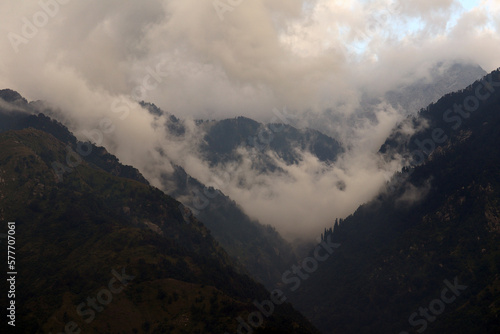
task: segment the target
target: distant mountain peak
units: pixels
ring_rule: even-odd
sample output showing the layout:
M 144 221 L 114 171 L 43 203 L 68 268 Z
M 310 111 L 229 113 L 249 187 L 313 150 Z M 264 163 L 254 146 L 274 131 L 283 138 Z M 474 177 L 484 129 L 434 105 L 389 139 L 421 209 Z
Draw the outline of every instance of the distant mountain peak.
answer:
M 488 73 L 478 65 L 458 62 L 438 62 L 425 71 L 427 73 L 423 77 L 412 83 L 386 93 L 385 97 L 392 106 L 404 110 L 406 114 L 412 114 L 434 102 L 446 94 L 463 89 Z
M 0 90 L 0 98 L 7 102 L 12 103 L 19 104 L 19 103 L 23 104 L 27 104 L 28 102 L 23 96 L 16 91 L 9 89 L 2 89 L 4 90 Z

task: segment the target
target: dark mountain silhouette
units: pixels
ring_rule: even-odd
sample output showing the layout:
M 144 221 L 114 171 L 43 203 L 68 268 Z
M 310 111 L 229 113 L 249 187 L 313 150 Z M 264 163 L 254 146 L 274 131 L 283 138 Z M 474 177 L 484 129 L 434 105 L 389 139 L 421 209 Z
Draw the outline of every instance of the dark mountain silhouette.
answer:
M 187 206 L 194 208 L 196 216 L 208 227 L 214 237 L 232 257 L 242 264 L 249 273 L 268 288 L 272 288 L 280 279 L 282 274 L 296 259 L 292 246 L 282 238 L 272 226 L 265 226 L 247 216 L 239 206 L 239 205 L 221 192 L 206 186 L 190 176 L 179 166 L 174 166 L 175 172 L 169 175 L 162 175 L 162 181 L 165 186 L 164 188 L 172 197 L 182 199 Z
M 270 226 L 264 226 L 257 221 L 252 219 L 231 199 L 222 192 L 206 186 L 198 180 L 187 174 L 181 166 L 174 166 L 174 173 L 161 175 L 162 190 L 182 202 L 194 211 L 196 215 L 211 231 L 227 252 L 245 267 L 251 275 L 270 288 L 281 279 L 281 275 L 296 259 L 292 246 L 282 238 L 276 230 Z M 271 124 L 265 125 L 244 117 L 217 121 L 198 121 L 197 125 L 204 138 L 198 147 L 201 157 L 212 166 L 238 162 L 243 158 L 237 149 L 243 149 L 252 154 L 252 167 L 260 174 L 280 169 L 270 157 L 268 153 L 273 152 L 288 164 L 298 163 L 301 158 L 301 152 L 308 151 L 324 162 L 333 163 L 343 149 L 337 141 L 311 129 L 301 130 L 285 124 Z M 153 104 L 142 101 L 141 105 L 154 115 L 159 116 L 164 115 L 168 116 L 165 126 L 171 134 L 182 139 L 186 134 L 184 121 L 162 110 Z
M 0 220 L 16 221 L 16 265 L 18 273 L 16 284 L 16 331 L 24 333 L 55 333 L 80 330 L 87 333 L 211 333 L 236 332 L 239 325 L 238 317 L 245 319 L 256 310 L 253 300 L 262 301 L 270 298 L 269 292 L 250 278 L 234 269 L 233 263 L 205 227 L 175 200 L 159 190 L 132 178 L 113 175 L 91 162 L 81 161 L 61 179 L 53 167 L 54 162 L 67 162 L 68 144 L 41 130 L 27 128 L 22 130 L 12 130 L 0 133 Z M 314 328 L 287 303 L 277 306 L 256 333 L 315 333 Z M 7 294 L 1 294 L 2 305 L 6 305 Z
M 381 150 L 384 154 L 416 156 L 419 149 L 424 157 L 408 166 L 389 184 L 386 192 L 361 207 L 352 215 L 324 232 L 342 245 L 336 254 L 320 265 L 292 297 L 295 304 L 325 333 L 425 333 L 497 333 L 500 329 L 500 137 L 500 71 L 496 71 L 462 91 L 447 95 L 421 112 L 409 124 L 428 124 L 409 138 L 399 128 Z M 459 121 L 459 112 L 449 113 L 456 106 L 465 106 L 468 102 L 470 116 Z M 424 149 L 417 141 L 426 142 Z
M 242 156 L 236 152 L 237 148 L 242 147 L 261 154 L 254 155 L 253 168 L 262 172 L 279 169 L 266 153 L 270 150 L 289 165 L 298 163 L 301 159 L 301 152 L 308 152 L 314 155 L 322 162 L 333 163 L 344 150 L 339 142 L 315 130 L 309 129 L 299 129 L 287 124 L 274 123 L 265 125 L 244 117 L 233 118 L 220 121 L 205 122 L 200 125 L 206 132 L 204 141 L 201 147 L 201 151 L 207 161 L 213 165 L 239 161 Z
M 240 263 L 247 272 L 270 289 L 280 277 L 282 272 L 296 259 L 291 246 L 273 229 L 249 218 L 236 203 L 219 191 L 215 198 L 210 198 L 210 204 L 202 210 L 197 210 L 198 206 L 193 202 L 200 201 L 196 196 L 201 196 L 209 190 L 205 185 L 186 174 L 181 167 L 175 166 L 176 172 L 171 175 L 163 175 L 164 186 L 162 190 L 172 196 L 183 200 L 183 204 L 196 210 L 197 217 L 209 228 L 216 239 L 220 243 L 233 259 Z M 62 124 L 44 115 L 41 111 L 52 112 L 39 108 L 40 103 L 29 103 L 18 93 L 11 90 L 0 90 L 0 95 L 5 97 L 7 102 L 16 102 L 16 111 L 8 111 L 6 107 L 0 112 L 0 131 L 12 129 L 24 129 L 30 127 L 47 132 L 71 147 L 74 152 L 78 152 L 78 148 L 92 153 L 77 156 L 81 159 L 114 175 L 129 178 L 146 184 L 150 184 L 134 167 L 122 165 L 116 157 L 108 153 L 105 148 L 97 146 L 89 142 L 83 143 L 78 141 L 72 133 Z M 182 129 L 182 125 L 178 119 L 171 115 L 168 122 L 170 129 Z M 165 113 L 152 104 L 141 103 L 154 114 L 159 115 Z M 63 176 L 72 170 L 59 166 L 58 170 Z M 184 130 L 176 130 L 179 135 Z
M 24 266 L 34 270 L 20 279 L 23 286 L 30 285 L 18 298 L 25 306 L 19 313 L 27 332 L 61 331 L 70 319 L 80 319 L 74 308 L 88 296 L 98 293 L 104 277 L 111 278 L 110 268 L 129 268 L 134 280 L 91 324 L 81 324 L 90 332 L 114 332 L 109 328 L 133 328 L 138 332 L 162 332 L 183 333 L 236 331 L 240 313 L 244 319 L 253 311 L 252 301 L 269 298 L 269 293 L 244 274 L 246 270 L 270 288 L 275 282 L 284 291 L 298 281 L 300 286 L 286 297 L 324 333 L 497 333 L 500 329 L 500 144 L 500 71 L 494 72 L 465 89 L 444 96 L 398 126 L 379 151 L 389 159 L 404 158 L 407 165 L 388 183 L 385 191 L 347 218 L 333 220 L 331 228 L 321 231 L 323 241 L 342 245 L 330 257 L 312 270 L 310 259 L 297 260 L 290 247 L 274 229 L 252 220 L 230 198 L 192 178 L 179 166 L 174 166 L 174 173 L 163 176 L 163 191 L 182 201 L 184 205 L 150 186 L 135 168 L 123 165 L 103 148 L 92 146 L 93 153 L 71 170 L 53 168 L 53 161 L 66 161 L 69 147 L 73 150 L 90 143 L 81 143 L 62 125 L 41 114 L 37 103 L 29 103 L 15 91 L 0 90 L 0 130 L 0 168 L 0 218 L 18 217 L 19 231 L 25 231 L 26 244 L 19 251 Z M 333 163 L 343 149 L 338 142 L 313 130 L 300 130 L 285 124 L 266 125 L 242 117 L 224 121 L 200 121 L 196 124 L 205 135 L 199 151 L 212 166 L 239 161 L 241 149 L 253 153 L 255 170 L 264 173 L 279 169 L 266 153 L 274 153 L 289 165 L 300 161 L 300 151 L 307 151 L 327 163 Z M 279 307 L 260 330 L 264 333 L 306 333 L 315 331 L 289 304 Z M 187 133 L 182 120 L 170 114 L 166 126 L 170 133 L 180 137 Z M 479 68 L 451 67 L 457 78 L 475 76 Z M 163 111 L 152 104 L 142 103 L 152 114 L 163 115 Z M 446 75 L 438 86 L 461 83 Z M 199 193 L 209 198 L 209 205 L 199 208 Z M 422 98 L 430 98 L 423 83 L 417 83 Z M 208 229 L 196 219 L 186 207 L 191 207 Z M 392 97 L 405 103 L 402 99 L 402 90 Z M 314 248 L 309 254 L 311 258 L 318 258 Z M 77 246 L 84 254 L 71 252 Z M 136 312 L 133 317 L 122 316 Z

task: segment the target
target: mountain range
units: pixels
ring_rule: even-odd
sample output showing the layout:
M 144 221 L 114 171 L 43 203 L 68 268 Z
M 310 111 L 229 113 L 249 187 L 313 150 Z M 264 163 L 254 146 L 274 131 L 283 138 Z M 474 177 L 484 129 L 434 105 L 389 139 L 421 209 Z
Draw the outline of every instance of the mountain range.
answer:
M 397 127 L 382 148 L 381 154 L 406 157 L 407 166 L 391 180 L 381 194 L 323 233 L 342 245 L 338 252 L 318 268 L 293 296 L 294 304 L 325 333 L 451 333 L 496 333 L 500 328 L 500 210 L 499 137 L 500 117 L 500 71 L 497 70 L 463 90 L 446 95 Z M 415 132 L 408 134 L 405 124 L 420 125 Z
M 2 100 L 0 143 L 2 147 L 0 155 L 0 216 L 2 220 L 16 221 L 16 254 L 18 271 L 16 297 L 16 329 L 21 333 L 78 332 L 95 333 L 208 333 L 236 332 L 253 325 L 258 333 L 317 333 L 313 326 L 286 302 L 286 296 L 270 293 L 246 274 L 239 264 L 234 263 L 207 229 L 179 202 L 150 185 L 133 167 L 125 166 L 103 149 L 77 141 L 65 127 L 43 115 L 32 115 L 21 111 L 25 102 L 16 92 L 5 90 L 0 92 Z M 75 153 L 85 145 L 91 153 L 85 156 Z M 2 294 L 2 305 L 7 304 L 7 294 Z M 265 321 L 259 310 L 264 307 Z
M 401 160 L 405 167 L 390 180 L 378 196 L 337 222 L 323 231 L 320 245 L 312 241 L 298 250 L 272 227 L 255 220 L 239 204 L 211 185 L 206 185 L 185 172 L 189 166 L 173 165 L 173 172 L 159 174 L 160 188 L 153 187 L 137 168 L 124 165 L 104 148 L 77 139 L 64 125 L 51 118 L 58 115 L 39 102 L 29 102 L 18 93 L 8 89 L 0 91 L 0 216 L 3 221 L 15 219 L 18 238 L 19 292 L 17 296 L 19 329 L 31 333 L 83 331 L 93 333 L 221 333 L 225 332 L 298 333 L 321 333 L 443 333 L 496 333 L 500 328 L 500 247 L 500 176 L 499 171 L 500 71 L 494 71 L 466 88 L 435 98 L 444 87 L 465 87 L 464 81 L 478 78 L 480 67 L 451 66 L 449 75 L 432 75 L 433 83 L 419 82 L 386 96 L 392 105 L 406 108 L 408 116 L 393 130 L 377 154 L 387 161 Z M 216 121 L 196 120 L 197 151 L 204 164 L 215 170 L 238 165 L 250 155 L 253 174 L 287 173 L 284 167 L 298 165 L 306 152 L 325 165 L 335 165 L 338 158 L 350 148 L 343 143 L 314 129 L 298 128 L 285 123 L 264 124 L 244 117 Z M 191 125 L 148 102 L 140 103 L 152 115 L 167 116 L 168 136 L 182 140 L 193 133 Z M 321 260 L 321 245 L 332 244 L 338 249 Z M 432 102 L 417 113 L 410 111 L 427 99 Z M 245 188 L 244 177 L 236 183 Z M 169 157 L 159 148 L 160 156 Z

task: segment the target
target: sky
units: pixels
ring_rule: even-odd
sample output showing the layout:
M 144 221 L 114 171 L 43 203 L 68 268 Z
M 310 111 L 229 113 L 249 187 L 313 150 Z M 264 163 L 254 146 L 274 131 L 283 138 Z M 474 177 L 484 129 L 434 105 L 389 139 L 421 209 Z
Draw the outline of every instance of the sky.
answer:
M 17 90 L 29 100 L 46 100 L 61 112 L 57 115 L 80 139 L 90 139 L 103 145 L 123 162 L 138 167 L 153 183 L 160 169 L 170 170 L 169 163 L 160 161 L 154 152 L 158 145 L 169 146 L 172 162 L 184 161 L 195 177 L 207 182 L 213 172 L 199 160 L 189 143 L 175 144 L 167 142 L 155 119 L 136 104 L 141 100 L 152 102 L 164 110 L 186 119 L 221 119 L 243 115 L 264 122 L 272 120 L 275 109 L 288 110 L 300 124 L 328 123 L 325 110 L 339 119 L 352 116 L 359 108 L 363 94 L 378 96 L 389 90 L 426 76 L 433 64 L 440 61 L 457 61 L 479 65 L 488 72 L 500 67 L 500 0 L 343 0 L 90 0 L 86 1 L 66 0 L 15 1 L 0 1 L 0 87 Z M 269 204 L 259 194 L 269 189 L 242 192 L 232 186 L 224 189 L 250 212 L 270 212 L 256 217 L 274 224 L 287 209 L 291 217 L 300 215 L 287 207 L 307 199 L 320 218 L 313 225 L 318 228 L 329 217 L 341 216 L 348 213 L 322 209 L 337 198 L 325 197 L 334 174 L 351 180 L 351 193 L 338 204 L 339 209 L 350 203 L 349 212 L 373 195 L 396 166 L 380 169 L 372 155 L 394 124 L 401 119 L 401 113 L 381 104 L 376 111 L 377 123 L 351 128 L 338 126 L 330 133 L 357 150 L 342 158 L 343 165 L 352 167 L 336 170 L 330 169 L 320 180 L 314 177 L 322 166 L 308 156 L 298 169 L 289 171 L 300 182 L 290 184 L 283 180 L 271 186 L 274 193 L 290 193 L 300 185 L 309 190 L 292 198 L 281 196 Z
M 344 102 L 334 90 L 355 91 L 362 87 L 374 86 L 373 75 L 392 68 L 394 73 L 401 74 L 439 58 L 468 60 L 477 63 L 489 72 L 498 67 L 499 0 L 474 1 L 466 0 L 415 0 L 399 1 L 377 0 L 275 0 L 233 1 L 235 6 L 228 5 L 227 0 L 185 0 L 105 1 L 44 0 L 32 2 L 2 1 L 1 7 L 0 34 L 1 38 L 0 84 L 20 91 L 30 99 L 47 99 L 59 103 L 60 97 L 52 98 L 56 90 L 71 89 L 79 92 L 84 86 L 88 94 L 124 95 L 133 99 L 144 98 L 177 115 L 207 118 L 220 118 L 244 115 L 261 120 L 269 119 L 273 107 L 287 107 L 298 112 L 309 109 L 319 112 Z M 161 63 L 164 75 L 150 84 L 156 87 L 143 93 L 133 89 L 142 84 L 149 69 Z M 395 85 L 400 78 L 395 74 L 387 80 L 387 85 Z

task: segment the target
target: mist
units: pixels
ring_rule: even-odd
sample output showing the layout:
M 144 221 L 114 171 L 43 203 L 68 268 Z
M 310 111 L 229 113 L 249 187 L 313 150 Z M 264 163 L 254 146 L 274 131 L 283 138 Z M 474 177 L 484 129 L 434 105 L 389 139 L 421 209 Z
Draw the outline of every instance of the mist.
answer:
M 275 227 L 289 239 L 304 236 L 311 237 L 338 217 L 344 217 L 374 196 L 401 165 L 399 161 L 383 162 L 376 153 L 394 125 L 402 119 L 403 111 L 395 109 L 382 100 L 373 111 L 374 119 L 366 119 L 358 115 L 364 96 L 380 97 L 387 91 L 426 77 L 434 64 L 441 61 L 478 64 L 488 72 L 499 66 L 500 42 L 500 0 L 480 1 L 470 9 L 466 9 L 463 2 L 455 0 L 425 1 L 393 1 L 261 0 L 243 1 L 238 5 L 215 9 L 213 1 L 180 0 L 110 1 L 46 1 L 37 2 L 1 2 L 0 27 L 0 87 L 15 89 L 29 100 L 45 100 L 54 111 L 52 115 L 70 128 L 79 139 L 92 141 L 105 147 L 123 162 L 137 167 L 153 185 L 160 186 L 159 178 L 162 172 L 172 172 L 172 164 L 182 165 L 192 176 L 209 185 L 218 175 L 230 174 L 229 181 L 219 184 L 218 188 L 235 200 L 249 215 Z M 200 157 L 197 146 L 202 139 L 194 124 L 194 119 L 219 119 L 244 116 L 263 122 L 272 121 L 274 108 L 286 108 L 294 117 L 297 127 L 324 125 L 321 130 L 341 141 L 347 149 L 334 165 L 325 165 L 303 151 L 300 164 L 287 166 L 276 157 L 272 157 L 285 173 L 260 175 L 250 168 L 251 154 L 247 151 L 240 152 L 246 157 L 241 165 L 210 167 Z M 189 133 L 182 140 L 174 139 L 164 128 L 165 116 L 154 116 L 139 106 L 141 99 L 152 103 L 186 121 Z M 246 187 L 239 186 L 241 178 L 246 178 Z M 159 153 L 160 148 L 165 152 L 166 158 Z

